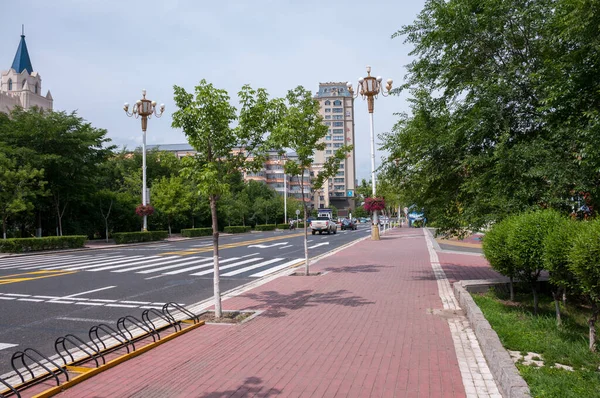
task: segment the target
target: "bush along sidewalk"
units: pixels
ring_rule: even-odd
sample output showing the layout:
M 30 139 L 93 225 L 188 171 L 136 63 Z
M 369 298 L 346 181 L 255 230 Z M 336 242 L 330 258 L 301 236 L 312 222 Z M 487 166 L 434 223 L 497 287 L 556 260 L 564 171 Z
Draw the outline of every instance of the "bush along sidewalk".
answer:
M 134 232 L 116 233 L 112 234 L 116 244 L 134 243 L 155 241 L 167 239 L 168 235 L 168 231 L 147 231 L 145 232 Z
M 225 227 L 224 228 L 224 233 L 233 233 L 231 234 L 239 233 L 243 233 L 248 232 L 252 229 L 251 228 L 250 226 L 227 226 Z
M 183 237 L 193 237 L 208 236 L 212 235 L 212 228 L 193 228 L 191 229 L 183 229 L 182 228 L 181 233 Z
M 254 230 L 259 231 L 273 231 L 276 229 L 277 225 L 275 224 L 266 224 L 264 225 L 256 225 L 254 228 Z
M 88 236 L 77 236 L 58 236 L 35 238 L 15 238 L 0 240 L 0 252 L 15 253 L 46 250 L 68 249 L 75 248 L 83 248 Z

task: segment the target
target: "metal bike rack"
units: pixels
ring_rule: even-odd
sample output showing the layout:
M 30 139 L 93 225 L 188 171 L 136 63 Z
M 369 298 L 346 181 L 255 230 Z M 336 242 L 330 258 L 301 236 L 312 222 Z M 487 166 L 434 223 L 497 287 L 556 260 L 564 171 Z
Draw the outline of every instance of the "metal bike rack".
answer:
M 170 302 L 163 305 L 162 310 L 163 313 L 168 315 L 171 319 L 175 320 L 174 316 L 168 308 L 173 307 L 180 312 L 185 315 L 188 319 L 192 319 L 194 324 L 196 324 L 200 322 L 198 315 L 196 315 L 179 304 L 174 302 Z M 181 331 L 181 326 L 179 323 L 179 325 Z
M 122 345 L 124 345 L 127 350 L 127 353 L 130 353 L 129 346 L 132 342 L 121 332 L 116 330 L 107 324 L 101 323 L 90 328 L 88 335 L 90 339 L 90 342 L 94 344 L 96 348 L 96 351 L 109 352 L 111 350 L 119 348 L 119 346 L 108 348 L 102 338 L 98 335 L 98 330 L 100 330 L 107 334 L 103 337 L 109 336 L 115 339 Z M 97 339 L 102 346 L 102 350 L 96 342 Z
M 38 351 L 32 348 L 27 348 L 24 350 L 13 353 L 11 360 L 11 367 L 19 377 L 24 384 L 25 382 L 22 372 L 17 369 L 15 365 L 15 360 L 20 359 L 22 365 L 29 373 L 34 380 L 36 377 L 31 367 L 26 363 L 25 358 L 27 358 L 40 367 L 44 369 L 47 373 L 46 377 L 41 379 L 43 380 L 49 377 L 53 377 L 56 381 L 57 385 L 61 385 L 58 376 L 61 372 L 63 374 L 68 382 L 69 378 L 67 372 L 62 367 L 52 360 L 43 355 Z M 44 359 L 47 363 L 51 363 L 55 367 L 57 372 L 55 370 L 51 369 L 42 363 Z M 32 352 L 41 359 L 36 359 L 28 353 Z
M 57 345 L 62 344 L 63 349 L 68 355 L 71 360 L 71 363 L 76 362 L 72 354 L 66 347 L 66 341 L 72 344 L 74 348 L 77 348 L 82 351 L 90 357 L 95 361 L 96 367 L 100 366 L 97 359 L 99 355 L 102 359 L 104 365 L 105 361 L 104 356 L 101 352 L 96 351 L 87 343 L 78 337 L 72 334 L 68 334 L 57 338 L 54 345 L 56 353 L 60 356 L 63 362 L 66 367 L 68 363 L 60 350 Z M 72 340 L 77 340 L 81 345 L 78 346 L 76 342 Z M 81 347 L 83 346 L 90 350 L 90 352 Z
M 14 394 L 19 398 L 21 398 L 21 396 L 19 392 L 12 386 L 1 378 L 0 379 L 0 383 L 8 388 L 12 394 Z M 0 393 L 0 398 L 7 398 L 7 396 L 3 394 Z
M 146 309 L 142 314 L 142 320 L 146 326 L 150 327 L 155 330 L 159 340 L 161 338 L 157 328 L 153 321 L 149 318 L 149 314 L 151 313 L 158 316 L 161 319 L 168 323 L 169 325 L 174 327 L 175 332 L 178 332 L 177 326 L 179 326 L 181 331 L 181 327 L 170 314 L 165 314 L 154 309 Z
M 132 346 L 134 351 L 136 350 L 134 342 L 147 336 L 142 335 L 135 338 L 131 332 L 127 327 L 125 322 L 127 321 L 141 329 L 153 338 L 153 342 L 156 342 L 156 336 L 155 338 L 156 331 L 142 321 L 135 317 L 130 315 L 128 315 L 118 319 L 117 323 L 117 327 L 119 331 L 123 334 L 126 332 L 129 336 L 128 340 L 129 340 Z

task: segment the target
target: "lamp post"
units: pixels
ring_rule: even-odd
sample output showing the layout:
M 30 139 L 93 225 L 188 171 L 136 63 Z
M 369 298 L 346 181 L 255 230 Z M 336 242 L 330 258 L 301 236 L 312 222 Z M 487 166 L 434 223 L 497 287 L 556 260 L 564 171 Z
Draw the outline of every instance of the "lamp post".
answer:
M 360 94 L 363 99 L 367 98 L 368 109 L 370 120 L 371 157 L 371 169 L 372 191 L 373 198 L 376 196 L 375 163 L 374 125 L 373 117 L 374 107 L 374 101 L 380 92 L 384 96 L 388 96 L 392 87 L 393 79 L 387 79 L 385 90 L 381 88 L 382 76 L 375 77 L 371 76 L 371 67 L 367 65 L 367 77 L 361 77 L 358 81 L 358 93 L 354 94 L 351 82 L 347 82 L 347 87 L 353 98 L 356 98 Z M 379 240 L 378 215 L 376 209 L 373 213 L 372 228 L 371 236 L 372 240 Z
M 287 177 L 285 171 L 285 163 L 287 159 L 287 155 L 282 155 L 279 161 L 278 162 L 279 164 L 283 163 L 283 170 L 284 190 L 284 224 L 287 224 Z
M 133 106 L 132 112 L 129 112 L 129 104 L 125 102 L 123 108 L 128 117 L 141 118 L 141 123 L 143 135 L 143 156 L 142 171 L 143 175 L 142 177 L 143 181 L 142 194 L 142 205 L 147 206 L 146 170 L 146 139 L 147 121 L 153 114 L 158 118 L 162 116 L 165 108 L 165 104 L 161 104 L 158 110 L 156 108 L 156 102 L 146 99 L 146 92 L 145 88 L 142 92 L 143 98 L 137 101 Z M 144 213 L 143 220 L 143 231 L 147 231 L 147 215 Z

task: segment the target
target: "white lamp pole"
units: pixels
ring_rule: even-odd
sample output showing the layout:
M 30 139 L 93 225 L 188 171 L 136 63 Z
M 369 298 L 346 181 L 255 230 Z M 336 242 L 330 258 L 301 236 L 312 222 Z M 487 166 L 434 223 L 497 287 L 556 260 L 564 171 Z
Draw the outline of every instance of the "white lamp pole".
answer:
M 385 96 L 389 95 L 389 91 L 391 90 L 393 81 L 392 79 L 388 79 L 386 83 L 385 91 L 381 88 L 382 76 L 375 77 L 371 76 L 371 67 L 367 65 L 367 77 L 359 78 L 358 83 L 358 93 L 354 95 L 352 84 L 348 82 L 347 85 L 348 89 L 353 97 L 354 99 L 360 94 L 363 99 L 367 98 L 369 116 L 370 116 L 371 161 L 371 163 L 372 196 L 376 198 L 375 157 L 374 130 L 374 120 L 373 116 L 374 110 L 374 100 L 378 95 L 380 93 Z M 372 240 L 379 240 L 380 238 L 378 223 L 378 211 L 373 211 L 372 229 L 371 236 Z
M 157 111 L 156 106 L 156 102 L 146 99 L 146 89 L 142 90 L 143 98 L 135 102 L 131 114 L 129 111 L 129 104 L 125 103 L 123 108 L 128 116 L 137 118 L 141 117 L 141 121 L 143 137 L 142 181 L 142 205 L 145 206 L 148 204 L 147 198 L 146 175 L 146 140 L 147 120 L 154 114 L 157 118 L 161 117 L 166 106 L 162 103 Z M 143 215 L 143 231 L 147 231 L 147 215 Z

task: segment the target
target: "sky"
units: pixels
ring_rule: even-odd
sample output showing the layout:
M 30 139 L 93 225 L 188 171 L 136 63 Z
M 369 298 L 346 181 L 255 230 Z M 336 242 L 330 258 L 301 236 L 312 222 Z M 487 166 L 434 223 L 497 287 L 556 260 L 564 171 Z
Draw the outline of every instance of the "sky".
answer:
M 182 131 L 171 128 L 171 115 L 176 110 L 173 100 L 173 85 L 179 85 L 191 92 L 201 78 L 229 92 L 233 105 L 238 106 L 237 93 L 244 84 L 265 88 L 272 97 L 283 97 L 288 90 L 300 85 L 315 93 L 320 82 L 351 81 L 356 89 L 358 77 L 366 76 L 365 65 L 370 65 L 374 76 L 393 79 L 395 88 L 402 84 L 412 48 L 401 38 L 391 39 L 391 35 L 404 25 L 412 23 L 426 0 L 401 1 L 309 0 L 239 0 L 207 1 L 179 0 L 126 2 L 114 0 L 29 0 L 25 9 L 19 1 L 2 4 L 2 15 L 7 16 L 0 25 L 0 71 L 10 68 L 20 39 L 21 23 L 25 25 L 26 40 L 33 67 L 42 77 L 42 95 L 51 90 L 55 110 L 75 111 L 95 127 L 106 129 L 113 144 L 131 149 L 142 145 L 141 121 L 127 117 L 121 108 L 126 101 L 131 104 L 141 97 L 141 89 L 147 89 L 147 98 L 166 105 L 164 117 L 148 121 L 148 144 L 187 143 Z M 357 179 L 370 178 L 370 132 L 366 100 L 355 99 L 355 148 Z M 397 96 L 380 97 L 376 100 L 374 117 L 375 135 L 391 130 L 398 118 L 395 113 L 408 111 L 407 96 L 403 93 Z M 383 152 L 376 150 L 376 161 L 378 166 Z

